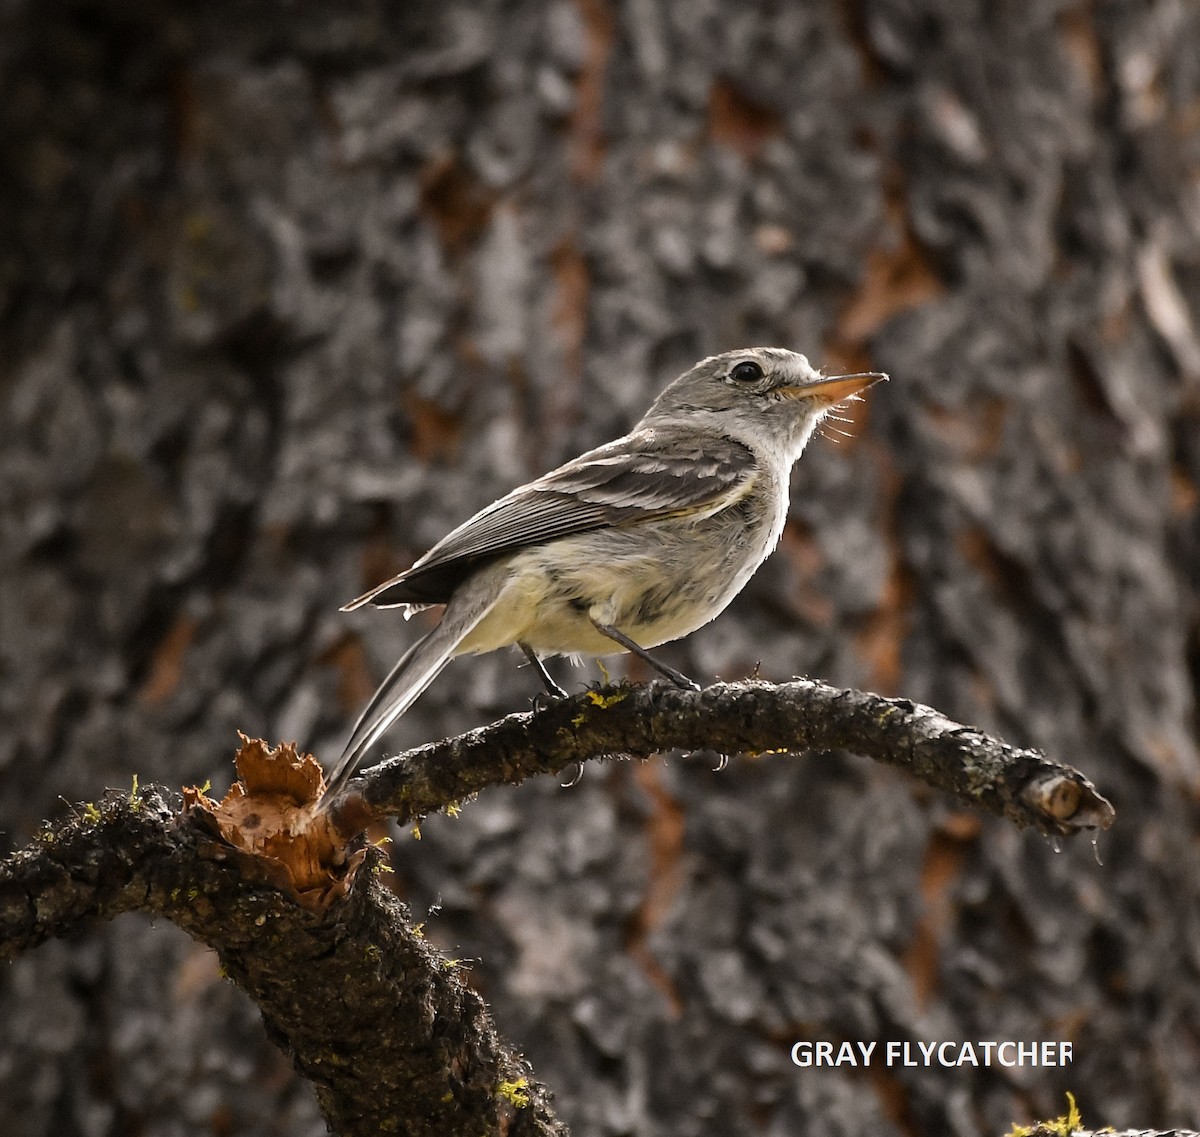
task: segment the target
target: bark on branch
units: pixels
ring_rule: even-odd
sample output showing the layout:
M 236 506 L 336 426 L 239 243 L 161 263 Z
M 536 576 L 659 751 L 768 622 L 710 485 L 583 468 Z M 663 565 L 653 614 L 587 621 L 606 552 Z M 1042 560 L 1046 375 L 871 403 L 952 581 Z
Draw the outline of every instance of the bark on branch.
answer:
M 347 1137 L 391 1131 L 418 1137 L 464 1134 L 551 1135 L 566 1132 L 549 1107 L 549 1096 L 497 1036 L 485 1006 L 452 964 L 423 942 L 400 903 L 378 882 L 379 853 L 344 860 L 342 885 L 301 898 L 281 882 L 280 862 L 231 845 L 220 807 L 190 792 L 183 812 L 168 804 L 168 791 L 152 787 L 132 795 L 116 794 L 43 831 L 32 845 L 0 863 L 0 955 L 11 957 L 52 937 L 69 935 L 96 921 L 134 910 L 165 916 L 217 951 L 226 971 L 259 1006 L 269 1033 L 313 1083 L 332 1130 Z M 808 681 L 776 685 L 754 682 L 714 686 L 695 694 L 660 685 L 595 690 L 408 753 L 366 772 L 332 815 L 338 832 L 357 835 L 368 821 L 391 815 L 409 821 L 491 786 L 615 753 L 640 756 L 678 747 L 735 753 L 845 748 L 897 765 L 963 801 L 1055 834 L 1111 825 L 1113 809 L 1081 773 L 952 722 L 930 708 Z M 235 793 L 237 828 L 257 825 L 254 791 Z M 291 767 L 282 777 L 267 771 L 275 789 L 299 786 L 307 775 Z M 296 792 L 290 814 L 311 817 L 312 788 Z M 270 762 L 280 753 L 250 742 L 242 749 Z
M 478 730 L 408 751 L 363 773 L 338 815 L 343 829 L 353 832 L 389 815 L 405 823 L 500 782 L 515 784 L 534 774 L 556 773 L 573 764 L 615 754 L 644 758 L 661 751 L 707 749 L 729 755 L 844 749 L 899 767 L 964 803 L 1054 835 L 1068 835 L 1083 829 L 1108 829 L 1114 818 L 1114 809 L 1083 774 L 1034 750 L 1019 748 L 958 723 L 928 706 L 805 679 L 782 684 L 752 681 L 713 685 L 697 693 L 659 683 L 596 689 L 532 712 L 514 714 Z

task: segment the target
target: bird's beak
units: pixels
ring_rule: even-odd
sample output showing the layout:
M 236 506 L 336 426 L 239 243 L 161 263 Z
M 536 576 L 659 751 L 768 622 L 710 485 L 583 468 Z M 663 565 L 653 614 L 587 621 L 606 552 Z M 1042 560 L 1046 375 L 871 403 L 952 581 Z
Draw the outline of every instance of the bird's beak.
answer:
M 827 377 L 806 384 L 781 387 L 779 392 L 786 397 L 801 399 L 813 399 L 824 405 L 831 406 L 859 393 L 877 383 L 888 379 L 888 374 L 877 372 L 865 372 Z

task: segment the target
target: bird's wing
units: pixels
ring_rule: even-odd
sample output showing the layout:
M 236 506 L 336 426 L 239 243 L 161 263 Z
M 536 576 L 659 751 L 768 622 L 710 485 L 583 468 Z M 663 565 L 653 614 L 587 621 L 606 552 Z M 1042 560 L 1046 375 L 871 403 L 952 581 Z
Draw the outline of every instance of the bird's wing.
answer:
M 752 485 L 757 462 L 752 451 L 741 443 L 723 436 L 673 426 L 642 429 L 581 456 L 496 501 L 447 535 L 412 567 L 343 607 L 348 611 L 369 603 L 379 607 L 446 603 L 459 583 L 478 566 L 521 548 L 601 528 L 627 525 L 671 514 L 710 514 L 739 499 Z

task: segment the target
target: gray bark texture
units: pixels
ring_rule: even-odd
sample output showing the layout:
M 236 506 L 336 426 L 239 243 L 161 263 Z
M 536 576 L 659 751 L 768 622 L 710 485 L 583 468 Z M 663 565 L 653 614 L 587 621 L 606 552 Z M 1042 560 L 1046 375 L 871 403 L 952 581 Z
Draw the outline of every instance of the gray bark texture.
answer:
M 8 852 L 112 785 L 229 783 L 237 732 L 297 741 L 331 763 L 354 715 L 422 621 L 336 611 L 500 493 L 628 427 L 666 381 L 703 354 L 755 343 L 784 344 L 832 366 L 889 370 L 840 439 L 816 440 L 799 465 L 783 545 L 724 616 L 662 656 L 700 680 L 808 676 L 912 700 L 1081 770 L 1118 809 L 1097 850 L 974 812 L 899 772 L 842 751 L 783 760 L 681 753 L 483 791 L 459 813 L 395 831 L 387 884 L 474 987 L 576 1135 L 983 1134 L 1057 1115 L 1071 1090 L 1089 1126 L 1158 1130 L 1200 1123 L 1200 750 L 1200 7 L 1182 0 L 1077 2 L 614 0 L 189 4 L 0 0 L 0 841 Z M 6 1137 L 317 1135 L 325 1130 L 317 1098 L 208 948 L 171 923 L 131 914 L 28 952 L 0 972 L 0 1125 Z M 788 1058 L 795 1041 L 1071 1041 L 1070 1067 L 799 1069 Z M 515 654 L 454 662 L 394 731 L 392 750 L 437 740 L 525 708 L 538 683 Z M 600 672 L 551 664 L 573 689 Z

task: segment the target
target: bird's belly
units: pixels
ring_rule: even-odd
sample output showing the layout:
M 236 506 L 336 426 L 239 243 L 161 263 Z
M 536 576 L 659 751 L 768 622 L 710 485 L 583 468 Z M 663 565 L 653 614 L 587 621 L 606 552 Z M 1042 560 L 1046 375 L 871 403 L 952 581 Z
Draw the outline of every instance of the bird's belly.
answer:
M 595 628 L 592 619 L 614 627 L 647 648 L 685 636 L 717 616 L 748 581 L 777 540 L 776 525 L 745 525 L 745 518 L 711 519 L 698 531 L 673 523 L 656 530 L 646 524 L 629 531 L 610 529 L 572 537 L 516 553 L 506 564 L 505 580 L 496 604 L 462 644 L 459 651 L 479 653 L 521 641 L 540 654 L 610 654 L 624 650 Z

